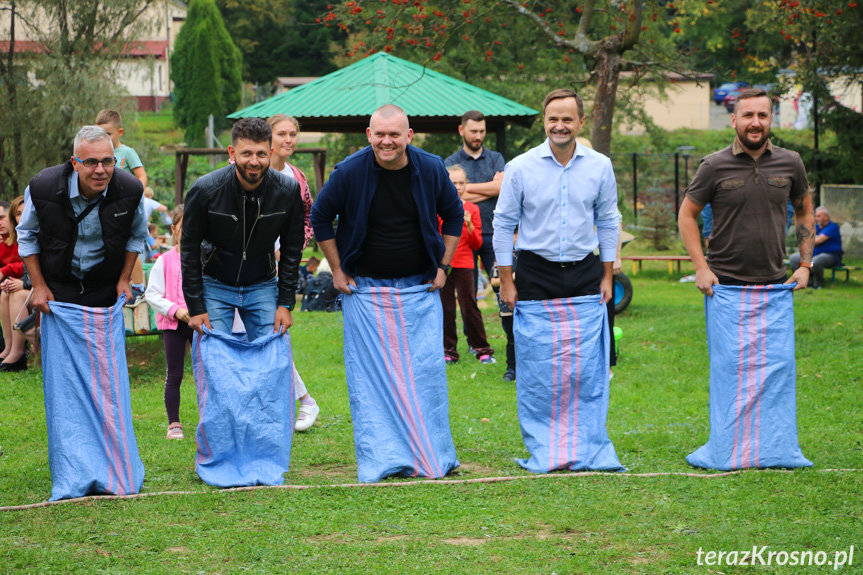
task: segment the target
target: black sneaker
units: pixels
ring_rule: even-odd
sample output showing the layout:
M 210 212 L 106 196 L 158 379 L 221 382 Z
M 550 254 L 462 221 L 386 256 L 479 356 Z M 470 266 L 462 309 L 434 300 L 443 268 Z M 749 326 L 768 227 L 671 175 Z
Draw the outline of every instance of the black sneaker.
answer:
M 507 368 L 503 376 L 503 381 L 506 382 L 515 382 L 516 380 L 516 373 L 515 369 L 511 368 Z

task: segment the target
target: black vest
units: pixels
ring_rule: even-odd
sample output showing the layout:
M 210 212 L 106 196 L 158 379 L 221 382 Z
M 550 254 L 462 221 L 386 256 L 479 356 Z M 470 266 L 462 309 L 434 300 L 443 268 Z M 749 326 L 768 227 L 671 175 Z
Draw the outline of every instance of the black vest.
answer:
M 98 208 L 105 250 L 103 261 L 88 271 L 82 281 L 71 273 L 72 257 L 78 234 L 78 228 L 68 192 L 68 179 L 74 171 L 71 162 L 45 169 L 30 180 L 30 196 L 35 208 L 40 230 L 37 237 L 40 248 L 40 267 L 47 283 L 57 282 L 99 286 L 117 283 L 126 258 L 126 245 L 131 236 L 134 215 L 143 194 L 143 186 L 137 178 L 121 169 L 116 167 L 109 183 L 106 196 L 100 201 Z

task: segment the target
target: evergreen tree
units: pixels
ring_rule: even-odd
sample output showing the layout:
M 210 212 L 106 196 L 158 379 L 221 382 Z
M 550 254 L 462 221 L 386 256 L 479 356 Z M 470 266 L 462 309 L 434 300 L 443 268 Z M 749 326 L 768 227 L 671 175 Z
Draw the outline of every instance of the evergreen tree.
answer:
M 174 117 L 176 122 L 185 129 L 187 142 L 191 145 L 202 144 L 209 114 L 214 115 L 217 128 L 227 126 L 226 115 L 236 110 L 240 103 L 242 84 L 242 56 L 227 31 L 221 15 L 213 0 L 191 0 L 186 20 L 177 37 L 175 50 L 171 58 L 172 78 L 174 85 Z

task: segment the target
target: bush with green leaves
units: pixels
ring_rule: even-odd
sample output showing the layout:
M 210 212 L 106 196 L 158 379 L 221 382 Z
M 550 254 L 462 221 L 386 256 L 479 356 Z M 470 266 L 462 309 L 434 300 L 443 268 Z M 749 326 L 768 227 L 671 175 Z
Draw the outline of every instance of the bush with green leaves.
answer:
M 242 77 L 242 56 L 226 29 L 220 13 L 213 0 L 191 0 L 186 21 L 177 36 L 175 51 L 171 57 L 172 77 L 174 84 L 174 114 L 176 122 L 186 130 L 186 141 L 191 145 L 202 145 L 209 115 L 213 115 L 217 130 L 227 125 L 225 116 L 236 110 L 241 101 Z

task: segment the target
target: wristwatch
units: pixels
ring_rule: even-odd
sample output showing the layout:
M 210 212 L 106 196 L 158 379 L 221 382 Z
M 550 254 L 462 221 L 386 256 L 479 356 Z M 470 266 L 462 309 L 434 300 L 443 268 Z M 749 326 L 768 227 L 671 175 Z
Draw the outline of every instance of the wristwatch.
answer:
M 441 269 L 447 274 L 449 273 L 451 269 L 451 265 L 447 265 L 445 264 L 439 263 L 437 268 Z
M 813 263 L 811 262 L 800 262 L 799 265 L 799 267 L 803 267 L 811 269 L 813 268 Z

